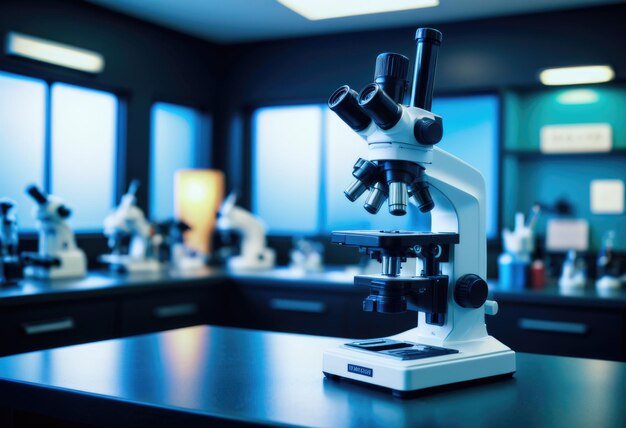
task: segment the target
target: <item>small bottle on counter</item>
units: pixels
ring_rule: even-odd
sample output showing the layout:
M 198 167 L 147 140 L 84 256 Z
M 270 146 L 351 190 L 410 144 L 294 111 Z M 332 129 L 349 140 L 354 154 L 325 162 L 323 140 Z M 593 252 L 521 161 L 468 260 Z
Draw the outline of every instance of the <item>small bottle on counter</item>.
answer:
M 561 275 L 558 282 L 559 286 L 562 290 L 579 290 L 584 289 L 587 279 L 586 270 L 586 266 L 583 259 L 577 256 L 576 251 L 570 250 L 567 254 L 566 258 L 563 264 Z
M 545 287 L 546 281 L 545 269 L 545 265 L 542 259 L 538 258 L 532 262 L 530 270 L 530 278 L 531 288 L 535 290 L 541 290 Z
M 507 229 L 503 229 L 503 240 L 505 253 L 501 254 L 498 260 L 499 272 L 499 285 L 502 289 L 517 290 L 527 288 L 530 283 L 530 255 L 533 249 L 533 237 L 532 228 L 525 225 L 523 213 L 517 213 L 515 219 L 515 229 L 511 231 Z

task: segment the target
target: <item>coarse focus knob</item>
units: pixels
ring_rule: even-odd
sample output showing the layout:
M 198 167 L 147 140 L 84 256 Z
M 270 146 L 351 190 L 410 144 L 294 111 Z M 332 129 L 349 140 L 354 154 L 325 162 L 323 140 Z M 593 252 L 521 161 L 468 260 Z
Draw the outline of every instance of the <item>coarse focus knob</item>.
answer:
M 423 145 L 434 145 L 441 141 L 443 134 L 443 129 L 442 122 L 440 117 L 436 117 L 436 119 L 424 118 L 417 120 L 414 127 L 414 135 L 417 141 Z
M 466 274 L 459 278 L 456 283 L 454 293 L 454 298 L 457 304 L 465 308 L 478 308 L 486 302 L 488 294 L 488 287 L 486 281 L 479 276 L 474 274 Z

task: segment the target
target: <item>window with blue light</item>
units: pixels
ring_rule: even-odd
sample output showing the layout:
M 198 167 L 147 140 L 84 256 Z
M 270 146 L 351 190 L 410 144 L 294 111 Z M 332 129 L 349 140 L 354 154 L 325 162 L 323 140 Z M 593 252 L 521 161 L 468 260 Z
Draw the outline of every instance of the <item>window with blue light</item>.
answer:
M 0 72 L 0 197 L 10 198 L 17 203 L 20 231 L 34 232 L 36 224 L 31 214 L 34 203 L 25 193 L 26 185 L 35 184 L 49 193 L 60 196 L 73 211 L 69 222 L 76 231 L 101 230 L 104 217 L 110 212 L 114 202 L 117 138 L 118 99 L 111 93 L 60 83 L 49 84 L 42 80 L 8 73 Z
M 118 101 L 114 94 L 60 83 L 52 84 L 51 169 L 50 188 L 53 193 L 61 197 L 73 211 L 70 221 L 73 227 L 79 230 L 101 229 L 103 221 L 114 205 L 116 160 L 117 117 Z
M 270 234 L 314 234 L 346 229 L 373 229 L 430 230 L 430 215 L 421 213 L 416 209 L 409 209 L 407 216 L 393 217 L 384 206 L 377 215 L 372 215 L 363 208 L 365 196 L 352 203 L 342 193 L 353 181 L 352 166 L 359 157 L 367 158 L 367 144 L 332 112 L 324 105 L 263 107 L 255 111 L 252 120 L 252 208 L 268 225 Z M 444 118 L 444 137 L 439 146 L 471 164 L 483 174 L 487 185 L 487 238 L 497 238 L 499 107 L 499 99 L 495 94 L 442 98 L 433 100 L 433 111 Z
M 208 167 L 209 161 L 209 149 L 210 141 L 209 136 L 210 118 L 194 108 L 160 102 L 154 104 L 151 111 L 151 147 L 150 164 L 149 211 L 151 219 L 160 221 L 172 218 L 174 214 L 174 177 L 177 170 L 183 169 Z
M 465 161 L 480 171 L 486 181 L 486 206 L 487 216 L 486 223 L 487 237 L 494 240 L 498 235 L 498 196 L 499 182 L 498 178 L 499 136 L 499 99 L 497 95 L 474 95 L 476 96 L 443 97 L 434 99 L 432 109 L 434 113 L 444 117 L 444 136 L 438 146 Z
M 47 86 L 44 81 L 3 72 L 0 72 L 0 198 L 8 198 L 16 203 L 18 219 L 21 230 L 35 230 L 35 221 L 31 215 L 32 200 L 25 193 L 25 189 L 28 184 L 33 183 L 41 187 L 44 185 L 45 131 Z
M 310 234 L 318 231 L 320 222 L 321 132 L 323 110 L 321 106 L 271 107 L 258 109 L 254 114 L 253 123 L 254 144 L 252 150 L 252 210 L 266 222 L 270 232 L 276 234 Z

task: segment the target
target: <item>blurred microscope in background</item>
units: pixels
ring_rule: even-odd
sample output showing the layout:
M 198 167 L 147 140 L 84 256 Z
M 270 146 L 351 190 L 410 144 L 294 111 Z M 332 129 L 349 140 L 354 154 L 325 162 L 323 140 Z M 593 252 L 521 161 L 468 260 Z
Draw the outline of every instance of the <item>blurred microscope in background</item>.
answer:
M 17 217 L 15 213 L 15 203 L 7 199 L 0 199 L 0 286 L 16 284 L 23 276 L 23 272 L 21 260 L 18 253 L 18 226 Z
M 37 221 L 37 227 L 39 231 L 38 253 L 23 253 L 22 258 L 25 264 L 25 276 L 46 279 L 70 277 L 82 277 L 86 275 L 87 260 L 85 254 L 76 244 L 74 234 L 67 221 L 71 215 L 71 211 L 60 198 L 53 195 L 47 195 L 35 185 L 31 185 L 25 190 L 37 204 L 33 210 L 33 215 Z
M 225 234 L 232 234 L 234 232 L 240 236 L 240 250 L 238 255 L 230 254 L 226 260 L 226 264 L 229 269 L 234 270 L 265 270 L 273 268 L 275 264 L 275 251 L 267 246 L 266 237 L 266 226 L 262 220 L 248 211 L 236 205 L 237 194 L 231 193 L 223 202 L 218 212 L 216 228 L 218 233 Z
M 130 184 L 127 192 L 122 198 L 118 207 L 104 219 L 104 233 L 108 238 L 108 244 L 113 252 L 100 256 L 100 261 L 109 265 L 112 270 L 123 272 L 152 272 L 160 270 L 161 266 L 154 253 L 152 238 L 152 226 L 147 220 L 143 212 L 136 204 L 136 192 L 140 185 L 139 180 L 133 180 Z
M 194 271 L 206 266 L 208 260 L 207 256 L 187 246 L 184 241 L 184 236 L 186 232 L 191 230 L 191 226 L 180 220 L 172 219 L 156 224 L 155 242 L 158 249 L 158 260 L 162 263 L 167 264 L 176 271 Z

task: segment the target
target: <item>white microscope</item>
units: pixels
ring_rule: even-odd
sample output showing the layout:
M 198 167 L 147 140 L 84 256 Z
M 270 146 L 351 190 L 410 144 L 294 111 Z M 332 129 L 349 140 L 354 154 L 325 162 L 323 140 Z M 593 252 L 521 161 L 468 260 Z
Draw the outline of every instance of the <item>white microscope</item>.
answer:
M 444 151 L 433 147 L 443 136 L 442 119 L 430 112 L 438 51 L 443 35 L 435 29 L 422 28 L 416 31 L 417 54 L 410 107 L 401 104 L 408 84 L 408 59 L 398 54 L 380 54 L 376 63 L 375 83 L 368 85 L 358 95 L 347 86 L 342 86 L 331 95 L 328 105 L 339 117 L 368 142 L 369 160 L 359 159 L 352 170 L 356 181 L 344 193 L 353 202 L 367 190 L 370 190 L 364 209 L 376 214 L 387 198 L 391 215 L 405 215 L 409 199 L 425 213 L 435 208 L 435 203 L 430 193 L 430 187 L 437 205 L 433 212 L 431 232 L 407 232 L 407 231 L 338 231 L 332 233 L 332 243 L 358 247 L 382 264 L 381 274 L 355 276 L 355 285 L 369 288 L 369 296 L 363 302 L 364 311 L 395 313 L 409 310 L 418 311 L 418 327 L 389 338 L 352 341 L 323 354 L 323 371 L 329 379 L 345 378 L 391 389 L 395 396 L 409 396 L 412 391 L 487 378 L 511 376 L 516 371 L 515 352 L 487 334 L 484 316 L 498 312 L 496 302 L 487 300 L 485 184 L 481 174 L 471 166 Z M 402 272 L 402 264 L 407 258 L 418 258 L 417 272 Z
M 33 211 L 33 215 L 36 219 L 39 232 L 38 253 L 23 253 L 23 260 L 26 265 L 24 270 L 25 276 L 46 279 L 73 277 L 83 277 L 86 273 L 87 262 L 85 254 L 76 244 L 74 235 L 66 220 L 71 216 L 71 210 L 65 205 L 61 199 L 53 195 L 47 195 L 35 186 L 31 185 L 25 190 L 37 204 Z
M 224 201 L 219 209 L 216 227 L 218 231 L 224 232 L 229 231 L 235 231 L 241 234 L 241 250 L 239 255 L 228 258 L 227 267 L 232 270 L 264 270 L 273 268 L 275 263 L 275 251 L 267 246 L 266 241 L 266 227 L 263 221 L 246 210 L 235 205 L 237 194 L 231 193 Z
M 140 183 L 137 179 L 130 183 L 127 193 L 122 198 L 118 207 L 104 219 L 104 233 L 108 238 L 108 244 L 113 253 L 100 256 L 100 261 L 109 265 L 112 270 L 128 273 L 139 272 L 155 272 L 161 270 L 161 263 L 154 257 L 152 241 L 152 227 L 145 217 L 144 213 L 136 204 L 136 193 Z

